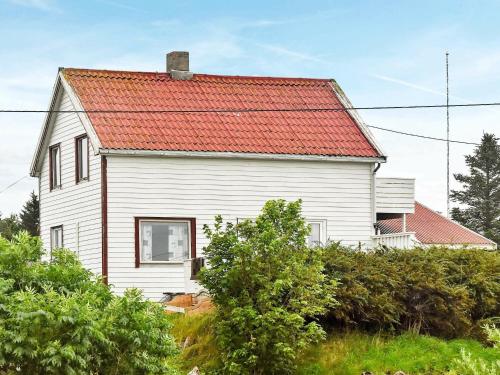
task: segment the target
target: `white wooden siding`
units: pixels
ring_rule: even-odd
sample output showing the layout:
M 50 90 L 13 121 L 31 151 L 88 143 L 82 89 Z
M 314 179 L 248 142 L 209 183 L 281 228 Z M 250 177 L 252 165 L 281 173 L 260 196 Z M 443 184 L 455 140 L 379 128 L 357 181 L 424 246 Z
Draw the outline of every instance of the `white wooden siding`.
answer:
M 97 274 L 101 274 L 101 204 L 100 200 L 101 178 L 100 156 L 95 156 L 90 143 L 89 162 L 89 181 L 85 181 L 75 184 L 75 137 L 86 133 L 77 115 L 73 113 L 58 113 L 55 118 L 47 145 L 60 143 L 61 155 L 61 168 L 62 188 L 50 192 L 49 179 L 49 162 L 48 149 L 45 150 L 40 178 L 40 207 L 41 237 L 46 250 L 50 252 L 50 228 L 59 225 L 63 225 L 63 238 L 64 246 L 76 252 L 85 267 Z M 63 92 L 59 108 L 63 110 L 75 110 L 67 94 Z
M 415 209 L 415 180 L 410 178 L 376 178 L 376 213 L 414 213 Z
M 135 269 L 134 234 L 134 217 L 195 217 L 197 221 L 197 253 L 201 254 L 202 249 L 207 243 L 202 231 L 203 224 L 212 224 L 215 215 L 221 214 L 225 221 L 234 221 L 238 218 L 255 217 L 267 200 L 281 198 L 289 200 L 303 199 L 303 214 L 308 218 L 326 220 L 328 240 L 339 240 L 348 245 L 370 245 L 373 232 L 372 213 L 372 165 L 367 163 L 247 160 L 235 159 L 134 157 L 109 156 L 107 169 L 108 187 L 108 248 L 109 280 L 119 294 L 127 287 L 137 287 L 143 290 L 147 297 L 156 300 L 162 297 L 162 292 L 184 292 L 184 264 L 144 264 Z

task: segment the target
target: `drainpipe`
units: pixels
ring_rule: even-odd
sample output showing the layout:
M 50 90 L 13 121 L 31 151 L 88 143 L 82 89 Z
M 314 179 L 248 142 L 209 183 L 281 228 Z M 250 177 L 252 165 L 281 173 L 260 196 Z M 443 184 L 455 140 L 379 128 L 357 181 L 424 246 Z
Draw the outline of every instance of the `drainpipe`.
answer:
M 374 228 L 375 234 L 377 234 L 376 221 L 377 223 L 376 216 L 376 176 L 375 178 L 376 173 L 379 169 L 381 167 L 381 163 L 375 163 L 377 164 L 374 169 L 373 167 L 372 178 L 372 207 L 372 221 Z

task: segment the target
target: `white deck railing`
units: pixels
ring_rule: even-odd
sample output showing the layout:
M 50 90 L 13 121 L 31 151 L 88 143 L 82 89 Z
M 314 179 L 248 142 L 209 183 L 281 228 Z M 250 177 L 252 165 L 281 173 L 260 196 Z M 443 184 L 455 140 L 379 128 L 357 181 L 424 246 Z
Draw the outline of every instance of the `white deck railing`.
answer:
M 384 234 L 372 236 L 373 243 L 373 247 L 385 246 L 390 248 L 394 248 L 407 249 L 415 247 L 418 242 L 415 236 L 415 232 L 401 232 L 403 233 Z

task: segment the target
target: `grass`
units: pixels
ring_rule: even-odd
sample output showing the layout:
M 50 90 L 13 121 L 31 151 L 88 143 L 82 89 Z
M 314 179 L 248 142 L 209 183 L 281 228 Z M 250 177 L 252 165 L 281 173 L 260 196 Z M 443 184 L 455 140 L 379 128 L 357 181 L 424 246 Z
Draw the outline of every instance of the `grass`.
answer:
M 365 371 L 369 371 L 376 375 L 392 374 L 398 370 L 403 370 L 406 374 L 421 375 L 446 374 L 452 367 L 454 360 L 460 358 L 460 352 L 462 348 L 471 353 L 472 357 L 482 359 L 488 362 L 500 359 L 499 349 L 487 348 L 476 341 L 469 339 L 463 339 L 447 341 L 433 337 L 413 334 L 406 334 L 394 336 L 387 334 L 370 334 L 362 332 L 337 332 L 329 335 L 326 341 L 309 349 L 301 358 L 298 373 L 300 375 L 358 375 Z M 178 315 L 172 316 L 173 326 L 172 333 L 182 349 L 176 361 L 183 370 L 189 370 L 197 365 L 204 373 L 219 366 L 220 361 L 214 338 L 212 313 L 193 316 L 186 316 Z
M 483 347 L 478 341 L 467 339 L 463 339 L 447 341 L 433 337 L 413 334 L 405 334 L 396 336 L 386 335 L 371 335 L 359 332 L 339 333 L 330 335 L 325 342 L 312 348 L 305 354 L 299 371 L 299 375 L 339 375 L 360 374 L 364 371 L 369 371 L 375 374 L 392 374 L 399 370 L 403 371 L 408 374 L 444 374 L 451 370 L 455 359 L 459 359 L 462 348 L 471 353 L 473 358 L 481 358 L 488 362 L 500 359 L 498 350 Z
M 213 329 L 213 314 L 207 313 L 206 314 L 194 315 L 190 316 L 177 314 L 171 315 L 173 326 L 171 333 L 181 348 L 181 352 L 176 360 L 182 370 L 190 370 L 197 365 L 203 371 L 214 369 L 218 367 L 220 363 L 219 355 L 216 346 Z

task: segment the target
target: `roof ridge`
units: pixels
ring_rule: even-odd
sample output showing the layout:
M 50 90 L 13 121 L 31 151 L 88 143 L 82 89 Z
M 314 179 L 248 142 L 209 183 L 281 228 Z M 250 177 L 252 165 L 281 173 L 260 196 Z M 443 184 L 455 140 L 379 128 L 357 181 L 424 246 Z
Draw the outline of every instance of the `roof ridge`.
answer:
M 218 78 L 241 79 L 281 80 L 290 81 L 296 81 L 317 82 L 328 83 L 333 79 L 331 78 L 298 77 L 273 76 L 233 75 L 202 73 L 194 73 L 193 76 L 199 78 Z M 74 72 L 105 73 L 128 74 L 151 75 L 160 75 L 169 76 L 169 73 L 157 71 L 143 71 L 121 70 L 106 69 L 86 68 L 64 67 L 63 66 L 62 71 Z

